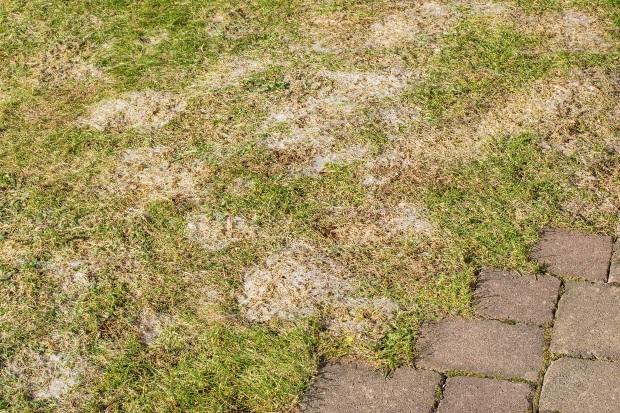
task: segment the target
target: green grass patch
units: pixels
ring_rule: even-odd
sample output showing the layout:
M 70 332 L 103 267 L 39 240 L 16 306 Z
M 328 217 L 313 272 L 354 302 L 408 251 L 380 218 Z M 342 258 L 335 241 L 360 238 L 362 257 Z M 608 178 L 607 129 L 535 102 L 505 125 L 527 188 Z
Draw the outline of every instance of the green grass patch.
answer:
M 96 395 L 87 411 L 130 412 L 185 412 L 189 411 L 216 412 L 242 411 L 265 412 L 279 411 L 294 404 L 316 370 L 317 361 L 313 351 L 315 344 L 311 327 L 305 328 L 300 327 L 281 334 L 272 333 L 260 327 L 246 328 L 213 325 L 208 326 L 192 325 L 185 331 L 170 331 L 160 348 L 148 350 L 136 342 L 130 343 L 120 356 L 107 366 L 103 379 L 96 387 Z
M 541 40 L 521 33 L 516 28 L 505 25 L 491 25 L 487 22 L 473 18 L 462 22 L 457 28 L 446 37 L 440 54 L 431 66 L 428 78 L 411 92 L 410 97 L 423 107 L 431 120 L 437 122 L 451 118 L 475 114 L 487 109 L 499 97 L 512 90 L 519 88 L 544 75 L 552 65 L 552 59 L 534 53 L 534 49 L 541 44 Z
M 449 230 L 467 262 L 479 266 L 495 266 L 511 268 L 528 268 L 528 254 L 541 228 L 556 218 L 561 202 L 566 199 L 569 191 L 566 175 L 557 170 L 541 153 L 536 146 L 537 139 L 529 134 L 501 139 L 496 139 L 489 148 L 490 155 L 479 161 L 455 167 L 445 184 L 427 191 L 425 199 L 431 213 L 441 226 Z

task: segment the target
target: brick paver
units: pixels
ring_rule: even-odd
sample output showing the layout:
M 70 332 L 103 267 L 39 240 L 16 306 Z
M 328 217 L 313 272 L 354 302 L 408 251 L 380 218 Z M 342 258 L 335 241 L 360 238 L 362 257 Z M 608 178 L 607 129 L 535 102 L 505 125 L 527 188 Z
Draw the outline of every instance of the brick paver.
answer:
M 595 282 L 607 282 L 609 263 L 612 251 L 612 239 L 608 236 L 584 234 L 575 232 L 556 230 L 545 230 L 541 240 L 533 252 L 531 256 L 547 267 L 549 272 L 555 275 L 581 278 Z
M 426 325 L 422 328 L 421 335 L 416 345 L 417 366 L 444 372 L 458 370 L 474 372 L 503 377 L 519 377 L 532 381 L 536 380 L 543 361 L 543 330 L 538 327 L 519 324 L 511 325 L 492 320 L 477 320 L 448 319 Z
M 550 349 L 554 353 L 566 354 L 571 356 L 603 358 L 620 361 L 620 287 L 614 286 L 574 282 L 566 284 L 566 290 L 559 303 Z
M 331 364 L 322 369 L 317 380 L 304 398 L 301 408 L 301 412 L 327 413 L 430 413 L 435 403 L 435 393 L 441 381 L 441 376 L 435 372 L 418 370 L 411 368 L 398 368 L 392 377 L 386 379 L 381 372 L 376 371 L 369 367 L 350 364 Z
M 553 361 L 545 374 L 537 411 L 541 413 L 620 413 L 620 284 L 620 249 L 620 240 L 612 247 L 611 237 L 547 229 L 532 255 L 554 275 L 581 279 L 585 281 L 567 281 L 565 291 L 555 309 L 561 281 L 550 275 L 532 276 L 499 269 L 482 269 L 475 291 L 475 312 L 479 319 L 452 318 L 424 324 L 416 344 L 416 367 L 423 369 L 400 368 L 388 379 L 368 366 L 349 364 L 332 364 L 325 367 L 301 404 L 301 411 L 311 413 L 397 413 L 401 412 L 430 413 L 436 408 L 436 413 L 518 413 L 536 410 L 532 403 L 535 385 L 505 380 L 514 377 L 536 383 L 543 366 L 543 325 L 553 326 L 550 352 L 561 359 Z M 443 377 L 437 372 L 448 374 L 441 400 L 436 407 L 436 393 Z M 483 374 L 489 378 L 472 377 L 464 373 Z
M 620 364 L 607 362 L 566 358 L 562 358 L 552 363 L 545 376 L 538 410 L 542 413 L 620 413 Z
M 544 275 L 536 277 L 525 275 L 510 271 L 495 269 L 483 269 L 480 274 L 475 294 L 475 311 L 480 317 L 504 320 L 511 320 L 539 324 L 544 324 L 552 321 L 561 281 L 555 277 Z
M 442 399 L 436 413 L 522 413 L 530 411 L 533 389 L 526 383 L 514 383 L 507 381 L 470 377 L 453 377 L 447 379 Z

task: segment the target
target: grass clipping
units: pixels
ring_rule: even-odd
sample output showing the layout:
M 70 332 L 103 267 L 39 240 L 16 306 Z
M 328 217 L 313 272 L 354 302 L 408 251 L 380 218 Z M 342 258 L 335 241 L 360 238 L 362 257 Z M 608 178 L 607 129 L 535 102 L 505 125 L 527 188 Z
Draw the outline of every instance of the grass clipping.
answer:
M 242 293 L 238 300 L 244 311 L 245 318 L 252 322 L 268 322 L 274 320 L 294 321 L 306 317 L 318 316 L 325 320 L 328 331 L 340 336 L 353 336 L 378 339 L 383 335 L 398 309 L 395 303 L 385 298 L 369 298 L 356 296 L 357 290 L 350 274 L 336 262 L 318 251 L 312 246 L 304 242 L 295 242 L 279 252 L 268 257 L 263 265 L 252 268 L 246 275 Z

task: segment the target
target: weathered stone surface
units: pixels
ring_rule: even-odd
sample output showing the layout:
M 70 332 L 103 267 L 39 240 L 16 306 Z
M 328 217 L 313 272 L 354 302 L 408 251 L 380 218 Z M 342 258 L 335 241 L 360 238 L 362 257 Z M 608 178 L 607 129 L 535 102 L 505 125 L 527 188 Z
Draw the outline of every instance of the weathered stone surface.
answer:
M 613 252 L 609 272 L 609 278 L 607 282 L 620 284 L 620 235 L 614 245 Z
M 383 374 L 374 370 L 370 367 L 351 364 L 331 364 L 322 369 L 316 381 L 309 392 L 305 396 L 301 406 L 301 412 L 324 413 L 388 413 L 430 413 L 435 403 L 435 392 L 441 381 L 440 375 L 434 372 L 417 370 L 412 368 L 399 368 L 390 378 L 384 378 Z
M 506 381 L 472 377 L 453 377 L 447 379 L 443 397 L 436 413 L 490 413 L 522 413 L 530 411 L 533 389 L 526 383 L 514 383 Z
M 564 354 L 574 356 L 603 358 L 620 361 L 620 287 L 616 286 L 603 285 L 576 282 L 567 284 L 567 288 L 559 303 L 550 349 L 554 353 Z
M 556 230 L 546 230 L 543 234 L 542 238 L 533 252 L 532 257 L 547 267 L 548 271 L 556 275 L 582 278 L 593 282 L 606 282 L 612 249 L 612 239 L 608 236 L 583 234 L 582 233 Z
M 562 358 L 552 363 L 545 376 L 538 410 L 542 413 L 620 413 L 620 364 L 601 361 L 586 360 L 567 358 Z
M 552 321 L 561 281 L 554 277 L 545 275 L 536 277 L 524 275 L 515 272 L 495 269 L 485 269 L 480 272 L 479 281 L 475 293 L 475 312 L 482 317 L 503 320 L 511 320 L 538 324 L 542 324 Z
M 444 372 L 455 370 L 468 371 L 509 378 L 518 377 L 532 381 L 536 380 L 543 361 L 543 330 L 538 327 L 519 324 L 511 325 L 492 320 L 479 320 L 448 319 L 426 325 L 422 327 L 421 335 L 416 345 L 417 366 Z

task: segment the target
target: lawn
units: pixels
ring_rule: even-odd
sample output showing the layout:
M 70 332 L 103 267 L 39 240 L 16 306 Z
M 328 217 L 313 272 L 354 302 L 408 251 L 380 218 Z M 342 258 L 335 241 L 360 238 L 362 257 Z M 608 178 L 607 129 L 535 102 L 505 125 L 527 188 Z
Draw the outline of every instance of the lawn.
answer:
M 386 372 L 411 363 L 420 323 L 453 315 L 471 316 L 471 295 L 476 272 L 490 266 L 537 273 L 541 270 L 527 258 L 543 227 L 550 226 L 614 234 L 620 207 L 620 4 L 618 0 L 409 1 L 371 0 L 16 1 L 0 1 L 0 391 L 0 412 L 293 412 L 322 362 L 346 358 L 368 363 Z

